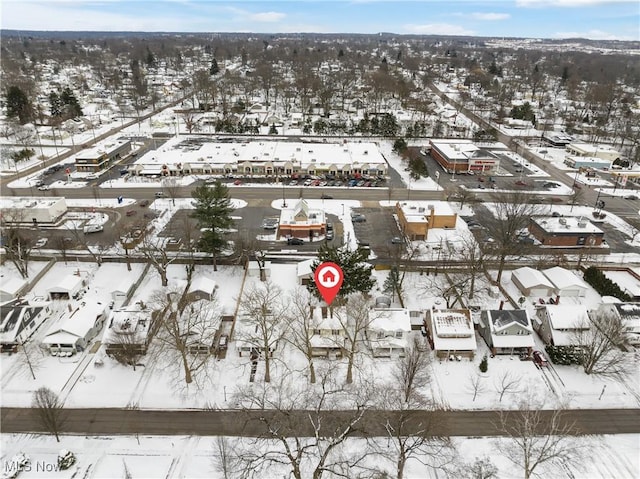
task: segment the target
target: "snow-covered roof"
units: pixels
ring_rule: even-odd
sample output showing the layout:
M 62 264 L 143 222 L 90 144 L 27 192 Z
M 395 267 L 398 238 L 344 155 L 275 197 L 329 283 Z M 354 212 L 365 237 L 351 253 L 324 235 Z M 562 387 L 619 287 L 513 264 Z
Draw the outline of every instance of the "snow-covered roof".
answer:
M 369 324 L 369 330 L 390 331 L 404 331 L 406 332 L 411 331 L 411 323 L 408 309 L 375 309 L 372 312 L 373 319 Z
M 516 324 L 521 327 L 530 331 L 532 331 L 531 322 L 527 310 L 487 310 L 486 313 L 489 319 L 492 331 L 499 332 L 513 324 Z
M 281 210 L 280 223 L 281 226 L 290 225 L 296 225 L 300 226 L 313 224 L 320 225 L 325 223 L 325 214 L 323 210 L 319 209 L 311 209 L 308 204 L 304 199 L 300 199 L 292 208 L 286 208 Z M 297 216 L 306 218 L 303 220 L 296 220 L 296 216 Z
M 539 271 L 529 267 L 522 267 L 512 271 L 512 278 L 515 277 L 522 286 L 527 289 L 538 287 L 545 287 L 553 289 L 554 287 L 547 277 Z
M 61 280 L 58 284 L 49 288 L 48 291 L 50 293 L 55 293 L 62 292 L 72 294 L 78 291 L 83 285 L 84 278 L 82 274 L 78 275 L 74 274 L 70 274 L 61 279 Z
M 0 291 L 14 298 L 19 290 L 20 291 L 27 283 L 28 280 L 16 277 L 12 277 L 7 280 L 3 280 L 0 286 Z
M 398 203 L 408 223 L 409 222 L 428 222 L 428 217 L 431 213 L 432 210 L 436 216 L 452 216 L 454 213 L 449 203 L 442 201 L 402 201 L 404 202 Z
M 66 310 L 49 328 L 43 341 L 46 344 L 55 344 L 60 342 L 60 337 L 76 337 L 72 342 L 73 344 L 77 339 L 85 337 L 89 330 L 94 327 L 98 318 L 106 313 L 106 305 L 100 303 L 88 302 L 83 302 L 70 312 Z
M 535 345 L 533 334 L 516 335 L 510 334 L 506 334 L 502 335 L 498 334 L 492 334 L 492 338 L 493 346 L 497 348 L 517 348 L 528 347 L 533 348 Z
M 312 270 L 311 267 L 316 260 L 317 259 L 306 259 L 308 260 L 304 260 L 297 263 L 297 276 L 298 278 L 312 274 Z
M 33 305 L 16 301 L 7 304 L 0 307 L 0 343 L 11 343 L 15 341 L 20 332 L 26 328 L 26 326 L 33 327 L 32 320 L 44 311 L 45 303 Z
M 555 285 L 556 289 L 560 290 L 572 288 L 578 288 L 586 290 L 588 287 L 584 281 L 572 272 L 559 266 L 543 270 L 544 275 Z
M 444 337 L 455 337 L 474 336 L 474 330 L 470 315 L 465 313 L 451 310 L 445 310 L 439 311 L 433 310 L 431 313 L 431 317 L 435 332 L 435 336 Z
M 603 231 L 592 223 L 587 218 L 581 217 L 564 217 L 543 216 L 531 218 L 531 221 L 535 223 L 543 230 L 548 233 L 568 233 L 603 234 Z
M 549 319 L 551 325 L 553 329 L 560 330 L 565 329 L 565 330 L 588 329 L 590 328 L 590 322 L 586 306 L 582 305 L 561 305 L 547 305 L 545 306 Z
M 147 337 L 151 320 L 151 316 L 149 311 L 141 311 L 137 309 L 122 309 L 112 312 L 103 340 L 103 344 L 118 344 L 123 336 L 128 336 L 133 344 L 146 342 Z
M 204 276 L 198 276 L 193 279 L 189 287 L 188 293 L 199 292 L 203 292 L 209 294 L 213 294 L 216 288 L 217 288 L 217 284 L 215 280 L 208 278 Z

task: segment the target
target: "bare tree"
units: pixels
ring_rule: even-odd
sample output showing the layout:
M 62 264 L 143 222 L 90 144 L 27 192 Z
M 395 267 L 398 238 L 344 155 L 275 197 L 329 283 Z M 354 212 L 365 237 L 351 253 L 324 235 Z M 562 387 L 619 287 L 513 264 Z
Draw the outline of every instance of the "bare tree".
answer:
M 489 457 L 476 458 L 473 463 L 466 463 L 460 466 L 456 472 L 457 476 L 464 479 L 497 479 L 498 475 L 498 468 L 494 465 Z
M 469 377 L 468 390 L 473 393 L 473 397 L 472 401 L 475 401 L 476 397 L 480 394 L 485 391 L 485 385 L 483 381 L 483 377 L 479 374 L 470 374 Z
M 175 206 L 175 199 L 180 196 L 181 185 L 177 178 L 173 177 L 169 177 L 162 180 L 162 186 L 163 190 L 167 192 L 172 201 L 172 206 Z
M 603 310 L 597 310 L 590 313 L 591 324 L 589 329 L 578 329 L 572 338 L 580 355 L 581 363 L 585 373 L 609 377 L 618 377 L 626 375 L 626 355 L 619 349 L 627 343 L 625 326 L 618 316 Z
M 514 375 L 508 370 L 499 375 L 494 384 L 497 392 L 500 394 L 499 401 L 501 402 L 505 393 L 513 393 L 517 392 L 520 384 L 520 378 Z
M 566 419 L 563 410 L 544 411 L 542 405 L 533 401 L 524 400 L 516 411 L 503 411 L 499 413 L 499 419 L 496 426 L 499 432 L 508 438 L 509 446 L 504 448 L 504 440 L 499 441 L 498 446 L 505 456 L 514 464 L 523 469 L 524 479 L 529 479 L 539 471 L 544 471 L 550 475 L 554 475 L 554 471 L 561 471 L 572 465 L 578 465 L 581 460 L 582 445 L 574 437 L 578 432 L 574 424 Z
M 239 471 L 239 465 L 234 453 L 230 440 L 222 436 L 217 436 L 215 440 L 214 449 L 214 466 L 221 474 L 222 479 L 231 479 L 235 476 L 234 471 Z
M 197 131 L 199 129 L 199 125 L 198 121 L 199 119 L 194 112 L 189 110 L 190 111 L 185 111 L 181 113 L 182 119 L 189 134 L 193 133 L 193 131 Z
M 518 241 L 517 237 L 519 231 L 527 227 L 531 217 L 539 214 L 540 210 L 539 206 L 528 202 L 528 195 L 521 193 L 514 194 L 498 194 L 493 197 L 494 214 L 487 217 L 485 225 L 491 233 L 495 241 L 488 253 L 497 258 L 499 262 L 496 282 L 500 283 L 507 257 L 519 257 L 529 252 L 530 246 Z
M 63 403 L 53 391 L 46 387 L 42 387 L 33 392 L 32 405 L 32 410 L 40 424 L 46 431 L 56 436 L 56 441 L 60 442 L 59 435 L 64 423 Z
M 379 400 L 380 420 L 383 424 L 389 438 L 393 443 L 393 447 L 381 450 L 382 456 L 387 457 L 395 463 L 397 479 L 403 479 L 407 463 L 411 460 L 417 460 L 422 464 L 439 470 L 452 460 L 454 451 L 449 438 L 434 436 L 433 432 L 435 425 L 439 423 L 438 408 L 436 404 L 428 400 L 420 390 L 430 382 L 430 357 L 428 352 L 421 350 L 417 340 L 407 348 L 405 357 L 399 359 L 394 368 L 392 383 L 385 387 L 379 388 Z M 426 419 L 423 413 L 426 409 L 432 413 Z
M 168 286 L 168 281 L 167 270 L 169 265 L 174 262 L 176 258 L 175 256 L 171 257 L 165 246 L 165 239 L 161 238 L 153 238 L 143 232 L 142 240 L 138 250 L 142 253 L 145 258 L 158 273 L 161 279 L 161 285 L 164 287 Z
M 368 297 L 361 293 L 355 293 L 348 298 L 344 306 L 330 310 L 339 322 L 343 330 L 345 337 L 345 342 L 342 346 L 348 361 L 346 380 L 347 383 L 353 383 L 353 370 L 356 356 L 360 349 L 360 344 L 363 340 L 365 331 L 375 319 L 375 313 L 371 308 L 371 303 Z
M 315 371 L 312 339 L 314 332 L 318 327 L 319 323 L 318 319 L 313 313 L 312 305 L 316 300 L 306 288 L 300 287 L 292 292 L 289 298 L 290 308 L 288 314 L 288 318 L 289 328 L 287 332 L 287 341 L 289 342 L 304 355 L 307 362 L 309 373 L 309 380 L 312 384 L 316 382 L 316 375 Z
M 132 366 L 135 371 L 139 361 L 145 354 L 145 345 L 140 343 L 140 339 L 135 333 L 135 331 L 127 330 L 114 330 L 108 345 L 109 355 L 119 363 L 126 366 Z
M 32 250 L 34 243 L 32 235 L 29 234 L 21 229 L 18 222 L 24 221 L 24 215 L 13 211 L 4 211 L 2 217 L 1 226 L 4 233 L 5 240 L 4 247 L 6 256 L 16 268 L 22 278 L 27 279 L 29 276 L 28 268 Z
M 252 285 L 243 295 L 240 302 L 240 310 L 245 317 L 249 326 L 246 330 L 238 332 L 239 337 L 262 354 L 265 362 L 265 369 L 264 382 L 271 382 L 271 365 L 272 355 L 278 344 L 283 338 L 285 327 L 284 321 L 287 314 L 286 307 L 283 302 L 282 289 L 270 281 L 256 285 Z
M 190 301 L 185 294 L 175 291 L 169 293 L 159 292 L 154 295 L 153 301 L 157 306 L 156 319 L 159 323 L 157 338 L 163 347 L 155 353 L 160 354 L 173 365 L 179 365 L 186 387 L 193 383 L 198 387 L 202 387 L 202 379 L 206 377 L 207 371 L 207 365 L 211 359 L 216 335 L 220 327 L 221 317 L 217 302 L 206 300 Z
M 449 271 L 440 276 L 435 275 L 427 276 L 423 281 L 423 288 L 430 293 L 437 292 L 445 301 L 447 310 L 452 308 L 461 301 L 463 292 L 466 291 L 471 279 L 465 272 L 461 272 Z
M 45 356 L 41 347 L 35 341 L 31 340 L 31 341 L 20 342 L 20 351 L 22 352 L 17 361 L 28 368 L 33 380 L 36 380 L 35 372 L 42 366 Z
M 253 438 L 242 438 L 236 454 L 244 478 L 256 478 L 274 474 L 274 467 L 280 466 L 288 469 L 291 476 L 297 479 L 305 477 L 320 479 L 326 476 L 337 477 L 359 477 L 364 459 L 372 453 L 366 448 L 345 452 L 342 448 L 348 439 L 360 433 L 360 425 L 366 412 L 372 405 L 372 388 L 365 384 L 346 389 L 338 384 L 329 370 L 319 373 L 319 380 L 313 388 L 302 386 L 288 374 L 284 374 L 277 384 L 260 383 L 258 391 L 248 386 L 239 390 L 234 399 L 248 412 L 248 426 L 256 427 L 256 423 L 263 425 L 264 432 Z M 255 410 L 263 411 L 259 419 L 255 418 Z M 308 477 L 303 474 L 305 470 L 312 471 Z

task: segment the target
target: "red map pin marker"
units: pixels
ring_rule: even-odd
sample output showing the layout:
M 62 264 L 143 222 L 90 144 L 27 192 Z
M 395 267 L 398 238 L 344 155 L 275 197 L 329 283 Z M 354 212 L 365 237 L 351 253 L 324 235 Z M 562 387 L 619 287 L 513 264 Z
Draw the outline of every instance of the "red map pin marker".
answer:
M 344 277 L 341 267 L 332 262 L 326 262 L 319 264 L 315 271 L 315 283 L 320 293 L 327 305 L 330 305 L 338 293 L 342 285 Z

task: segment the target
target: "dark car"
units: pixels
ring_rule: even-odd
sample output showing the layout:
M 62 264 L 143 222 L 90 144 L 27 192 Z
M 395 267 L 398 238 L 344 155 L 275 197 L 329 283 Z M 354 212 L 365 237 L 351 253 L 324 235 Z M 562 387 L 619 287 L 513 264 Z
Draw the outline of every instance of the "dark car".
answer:
M 541 367 L 545 367 L 548 366 L 548 362 L 544 356 L 540 351 L 534 351 L 533 354 L 533 360 L 535 364 Z
M 126 212 L 126 216 L 132 216 L 136 215 L 137 212 L 134 210 L 129 210 Z
M 394 237 L 391 239 L 391 243 L 397 245 L 405 243 L 401 237 Z
M 304 243 L 304 241 L 302 239 L 293 237 L 295 238 L 288 238 L 287 240 L 287 244 L 290 245 L 303 245 Z
M 333 196 L 326 194 L 322 194 L 321 197 L 321 199 L 333 199 Z
M 637 200 L 638 198 L 638 196 L 634 195 L 628 195 L 624 196 L 624 199 L 631 200 Z
M 145 199 L 139 202 L 139 206 L 141 207 L 145 207 L 149 205 L 149 200 Z
M 366 216 L 365 216 L 361 214 L 355 214 L 357 215 L 352 215 L 352 222 L 357 223 L 362 222 L 366 222 Z

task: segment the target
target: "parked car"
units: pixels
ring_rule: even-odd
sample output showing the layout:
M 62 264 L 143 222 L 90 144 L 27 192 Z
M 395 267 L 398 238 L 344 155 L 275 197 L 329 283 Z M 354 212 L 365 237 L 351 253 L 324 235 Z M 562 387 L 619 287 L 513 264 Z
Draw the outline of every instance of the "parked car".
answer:
M 46 191 L 50 190 L 50 187 L 48 185 L 44 185 L 44 184 L 38 187 L 39 192 L 40 191 Z
M 85 225 L 83 229 L 84 234 L 100 232 L 104 230 L 104 229 L 103 225 L 89 224 L 91 225 Z
M 289 184 L 289 186 L 296 186 L 298 183 L 298 181 L 296 180 L 291 180 Z
M 223 350 L 228 348 L 228 335 L 224 334 L 220 336 L 219 343 L 219 349 Z
M 145 199 L 139 202 L 139 206 L 141 207 L 145 207 L 149 205 L 149 200 Z
M 391 243 L 399 245 L 404 243 L 403 239 L 400 237 L 394 237 L 391 239 Z
M 43 180 L 38 180 L 37 182 L 36 180 L 35 186 L 37 187 L 44 186 L 45 184 Z
M 521 186 L 527 186 L 527 183 L 521 180 L 517 180 L 515 183 L 516 185 Z
M 329 241 L 333 239 L 334 238 L 334 234 L 333 230 L 328 230 L 325 235 L 325 240 Z
M 638 196 L 634 195 L 628 195 L 624 196 L 624 199 L 631 200 L 637 200 L 638 198 Z
M 126 216 L 133 216 L 137 214 L 138 213 L 134 210 L 129 210 L 126 212 Z
M 548 366 L 548 362 L 542 353 L 542 352 L 538 351 L 534 351 L 533 354 L 533 359 L 536 365 L 540 367 L 546 367 Z
M 304 243 L 304 241 L 302 239 L 293 237 L 294 238 L 288 238 L 287 240 L 287 244 L 290 245 L 303 245 Z
M 427 331 L 425 326 L 421 326 L 420 330 L 423 337 L 426 337 L 427 335 Z
M 164 192 L 156 192 L 155 194 L 155 198 L 165 198 L 166 196 Z
M 35 244 L 35 248 L 40 248 L 44 247 L 47 243 L 48 242 L 48 238 L 41 238 L 37 240 Z
M 321 199 L 333 199 L 333 196 L 326 194 L 322 194 L 321 197 Z
M 277 229 L 279 222 L 280 221 L 276 218 L 265 218 L 262 223 L 262 228 L 265 229 L 269 230 L 273 230 Z
M 234 181 L 234 185 L 241 185 L 242 183 L 242 181 L 238 179 L 237 179 Z
M 352 222 L 356 223 L 365 222 L 366 222 L 366 218 L 364 215 L 360 214 L 355 214 L 357 215 L 352 215 Z

